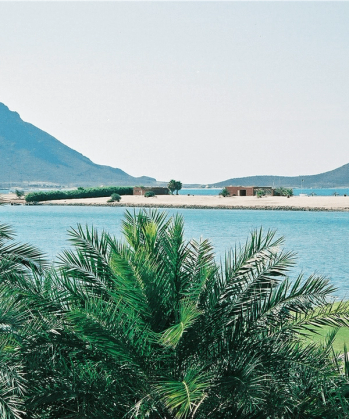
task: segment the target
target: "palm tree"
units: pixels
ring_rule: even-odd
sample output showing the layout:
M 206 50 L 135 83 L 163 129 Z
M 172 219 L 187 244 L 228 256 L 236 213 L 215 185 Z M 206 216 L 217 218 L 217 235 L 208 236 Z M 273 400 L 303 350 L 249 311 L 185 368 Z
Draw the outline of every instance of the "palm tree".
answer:
M 336 332 L 331 332 L 323 344 L 309 343 L 308 335 L 323 325 L 347 326 L 349 321 L 347 304 L 331 305 L 328 300 L 334 290 L 325 278 L 317 276 L 288 280 L 288 274 L 295 261 L 294 253 L 280 251 L 283 241 L 272 232 L 254 231 L 246 244 L 227 253 L 224 263 L 217 264 L 212 246 L 208 241 L 185 241 L 183 217 L 176 215 L 170 218 L 164 212 L 142 210 L 133 213 L 126 212 L 122 227 L 124 240 L 119 241 L 104 232 L 100 235 L 92 228 L 77 227 L 69 232 L 75 250 L 66 250 L 60 257 L 58 270 L 13 281 L 10 296 L 21 302 L 20 312 L 29 313 L 28 333 L 20 333 L 17 356 L 26 375 L 27 389 L 24 405 L 27 418 L 148 418 L 152 419 L 211 418 L 346 418 L 349 411 L 346 390 L 348 384 L 349 356 L 341 364 L 331 347 Z
M 176 191 L 177 196 L 179 191 L 180 190 L 182 189 L 182 182 L 178 181 L 176 181 L 175 183 Z
M 176 189 L 176 181 L 173 179 L 171 179 L 168 184 L 167 186 L 171 194 L 173 194 L 173 193 Z
M 47 266 L 43 254 L 32 245 L 14 243 L 14 233 L 8 225 L 0 224 L 0 348 L 0 414 L 3 419 L 22 418 L 27 382 L 25 378 L 25 368 L 21 357 L 17 351 L 21 344 L 21 335 L 27 333 L 30 314 L 25 304 L 16 292 L 11 292 L 13 288 L 18 289 L 18 282 L 27 283 L 33 275 L 42 273 Z
M 10 226 L 4 224 L 0 224 L 0 273 L 2 281 L 15 277 L 33 272 L 41 272 L 48 266 L 44 254 L 34 246 L 27 244 L 21 244 L 14 241 L 15 236 L 14 232 Z
M 141 210 L 137 213 L 126 212 L 123 228 L 124 242 L 119 242 L 104 232 L 99 236 L 95 230 L 80 227 L 70 232 L 75 251 L 65 251 L 60 258 L 60 274 L 53 277 L 55 295 L 45 299 L 46 319 L 55 311 L 55 316 L 48 322 L 55 331 L 45 342 L 45 351 L 38 351 L 38 339 L 34 339 L 36 365 L 43 364 L 43 371 L 33 374 L 40 396 L 30 396 L 28 405 L 38 417 L 70 417 L 187 418 L 318 417 L 337 410 L 339 416 L 348 405 L 341 388 L 347 383 L 331 350 L 332 334 L 324 345 L 307 344 L 302 336 L 324 324 L 348 325 L 348 308 L 344 303 L 335 308 L 327 301 L 333 290 L 325 278 L 313 276 L 304 280 L 300 275 L 293 283 L 286 277 L 294 262 L 294 254 L 278 250 L 283 242 L 272 233 L 254 232 L 245 246 L 229 252 L 223 265 L 217 265 L 209 241 L 185 241 L 182 216 L 167 217 L 165 213 Z M 44 373 L 49 379 L 41 386 L 40 374 Z
M 176 195 L 178 195 L 179 190 L 183 189 L 182 188 L 182 183 L 179 181 L 177 181 L 173 179 L 168 183 L 168 186 L 167 186 L 171 193 L 172 195 L 174 191 L 176 191 Z

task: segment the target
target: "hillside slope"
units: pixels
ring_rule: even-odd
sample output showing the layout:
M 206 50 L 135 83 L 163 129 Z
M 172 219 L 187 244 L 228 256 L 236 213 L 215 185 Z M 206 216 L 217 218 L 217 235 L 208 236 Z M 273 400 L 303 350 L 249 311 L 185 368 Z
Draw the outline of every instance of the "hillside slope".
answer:
M 8 184 L 25 185 L 29 183 L 52 183 L 62 185 L 78 186 L 95 185 L 116 185 L 155 184 L 156 180 L 149 177 L 136 178 L 131 176 L 120 169 L 95 164 L 91 160 L 60 142 L 55 138 L 31 124 L 23 121 L 18 113 L 11 111 L 4 104 L 0 103 L 0 155 L 1 159 L 0 170 L 0 183 L 3 187 Z
M 281 186 L 286 187 L 301 187 L 302 185 L 306 188 L 321 188 L 344 187 L 349 187 L 349 164 L 346 164 L 336 169 L 319 174 L 313 175 L 291 177 L 281 176 L 254 176 L 237 178 L 233 178 L 220 182 L 214 184 L 214 186 L 221 187 L 232 185 L 251 186 L 273 186 L 277 187 Z

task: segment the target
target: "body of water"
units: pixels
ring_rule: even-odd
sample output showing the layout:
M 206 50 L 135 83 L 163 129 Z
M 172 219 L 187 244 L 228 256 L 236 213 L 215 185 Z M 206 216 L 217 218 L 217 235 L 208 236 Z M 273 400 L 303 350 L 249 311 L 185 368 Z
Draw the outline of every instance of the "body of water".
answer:
M 301 194 L 313 195 L 318 196 L 333 196 L 335 193 L 341 196 L 345 195 L 349 196 L 349 188 L 322 188 L 316 189 L 308 188 L 310 189 L 302 188 L 294 188 L 293 191 L 295 196 L 299 196 Z M 185 188 L 181 190 L 180 189 L 179 194 L 182 195 L 218 195 L 222 190 L 222 188 Z
M 349 212 L 256 211 L 252 210 L 237 210 L 180 209 L 167 211 L 171 214 L 178 212 L 184 216 L 186 237 L 198 239 L 203 238 L 209 238 L 215 247 L 217 258 L 224 257 L 225 251 L 239 243 L 244 243 L 252 230 L 263 226 L 264 230 L 270 229 L 277 230 L 277 234 L 285 237 L 285 249 L 296 251 L 298 255 L 298 263 L 294 274 L 302 271 L 307 275 L 316 272 L 330 277 L 333 283 L 338 289 L 337 296 L 349 298 Z M 55 259 L 56 255 L 69 245 L 67 231 L 70 227 L 76 227 L 77 223 L 96 227 L 100 232 L 104 229 L 116 237 L 120 237 L 121 222 L 125 209 L 116 207 L 42 206 L 0 206 L 0 222 L 10 224 L 16 231 L 18 241 L 32 243 L 47 253 L 51 259 Z

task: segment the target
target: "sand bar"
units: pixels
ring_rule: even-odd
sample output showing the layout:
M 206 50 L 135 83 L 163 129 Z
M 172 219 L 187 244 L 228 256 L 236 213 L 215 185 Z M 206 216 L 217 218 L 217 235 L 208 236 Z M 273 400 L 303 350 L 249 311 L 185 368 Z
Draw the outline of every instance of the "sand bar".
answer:
M 309 196 L 301 197 L 297 196 L 289 198 L 283 197 L 273 197 L 269 196 L 260 198 L 254 197 L 227 197 L 225 198 L 217 196 L 170 195 L 164 196 L 160 196 L 150 198 L 146 198 L 142 196 L 122 196 L 120 203 L 107 203 L 109 197 L 101 198 L 93 198 L 62 200 L 47 201 L 42 203 L 44 205 L 73 205 L 77 206 L 81 205 L 100 206 L 137 207 L 174 208 L 213 209 L 243 209 L 266 210 L 317 211 L 349 211 L 349 196 Z M 15 199 L 15 197 L 8 196 L 7 200 L 14 202 L 24 202 Z

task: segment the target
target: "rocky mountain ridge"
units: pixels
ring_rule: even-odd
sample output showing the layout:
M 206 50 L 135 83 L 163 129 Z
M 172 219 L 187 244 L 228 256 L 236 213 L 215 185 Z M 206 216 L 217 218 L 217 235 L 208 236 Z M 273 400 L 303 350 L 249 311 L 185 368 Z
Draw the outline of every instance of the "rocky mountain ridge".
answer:
M 349 187 L 349 163 L 330 171 L 314 175 L 297 176 L 293 177 L 281 176 L 251 176 L 247 177 L 233 178 L 210 185 L 210 186 L 223 187 L 231 185 L 248 186 L 272 186 L 276 188 L 282 186 L 282 187 L 305 188 L 328 188 Z
M 156 179 L 149 177 L 133 177 L 120 169 L 96 164 L 86 157 L 62 143 L 51 135 L 29 123 L 22 120 L 17 112 L 13 112 L 4 104 L 0 102 L 0 187 L 8 187 L 12 185 L 23 186 L 88 186 L 109 185 L 121 185 L 126 186 L 139 184 L 146 185 L 156 185 Z

